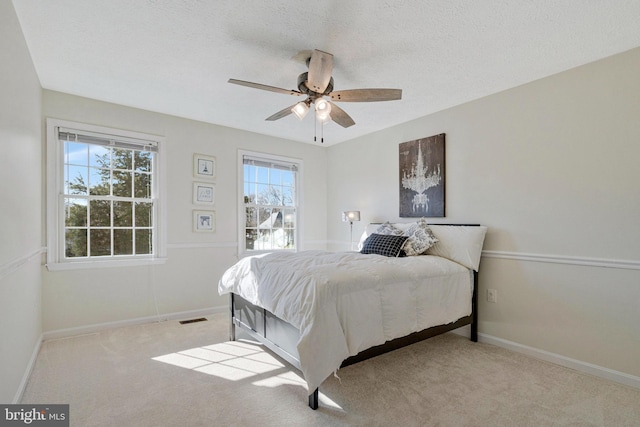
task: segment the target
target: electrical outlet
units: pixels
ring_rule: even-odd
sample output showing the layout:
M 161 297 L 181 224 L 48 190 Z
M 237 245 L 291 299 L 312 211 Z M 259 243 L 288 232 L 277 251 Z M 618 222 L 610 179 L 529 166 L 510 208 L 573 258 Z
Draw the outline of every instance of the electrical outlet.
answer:
M 497 290 L 495 289 L 488 289 L 487 292 L 487 301 L 493 303 L 497 303 Z

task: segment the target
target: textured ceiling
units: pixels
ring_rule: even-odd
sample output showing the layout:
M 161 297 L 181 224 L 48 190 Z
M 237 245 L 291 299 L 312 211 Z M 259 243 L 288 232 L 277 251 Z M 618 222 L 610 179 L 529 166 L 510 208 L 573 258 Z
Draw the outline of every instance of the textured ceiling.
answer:
M 297 53 L 316 48 L 333 54 L 335 90 L 375 87 L 403 89 L 403 100 L 373 103 L 340 103 L 341 107 L 355 119 L 356 125 L 346 129 L 332 122 L 324 126 L 325 145 L 338 143 L 640 46 L 640 0 L 547 0 L 429 1 L 319 0 L 315 2 L 294 0 L 207 1 L 183 0 L 12 0 L 43 88 L 313 144 L 314 124 L 311 114 L 301 122 L 291 115 L 273 123 L 263 120 L 300 98 L 228 84 L 231 77 L 289 89 L 296 88 L 297 76 L 308 69 Z

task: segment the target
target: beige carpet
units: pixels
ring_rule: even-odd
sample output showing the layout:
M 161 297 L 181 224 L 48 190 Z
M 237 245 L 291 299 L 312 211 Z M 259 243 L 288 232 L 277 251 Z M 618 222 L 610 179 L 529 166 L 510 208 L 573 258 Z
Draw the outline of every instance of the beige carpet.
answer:
M 473 343 L 458 335 L 446 334 L 338 371 L 339 379 L 330 376 L 320 388 L 320 408 L 314 412 L 306 406 L 307 390 L 299 374 L 260 346 L 249 342 L 227 342 L 228 320 L 225 314 L 210 316 L 209 321 L 182 325 L 174 321 L 123 328 L 72 338 L 48 341 L 43 344 L 23 399 L 23 403 L 69 403 L 71 426 L 264 426 L 614 426 L 640 426 L 640 390 L 590 376 L 489 345 Z

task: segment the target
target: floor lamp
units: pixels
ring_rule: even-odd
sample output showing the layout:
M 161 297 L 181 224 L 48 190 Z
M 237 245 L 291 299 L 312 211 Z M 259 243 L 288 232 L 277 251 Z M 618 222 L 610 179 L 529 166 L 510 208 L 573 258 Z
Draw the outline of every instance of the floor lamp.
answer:
M 349 222 L 350 224 L 350 247 L 352 251 L 353 249 L 353 222 L 356 221 L 360 221 L 360 211 L 344 211 L 342 214 L 342 218 L 343 222 Z

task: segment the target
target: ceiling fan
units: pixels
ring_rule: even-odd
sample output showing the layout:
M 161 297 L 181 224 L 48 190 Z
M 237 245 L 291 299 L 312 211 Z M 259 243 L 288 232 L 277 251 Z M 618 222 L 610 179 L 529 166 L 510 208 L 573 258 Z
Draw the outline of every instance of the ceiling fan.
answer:
M 367 102 L 397 100 L 401 99 L 402 89 L 357 89 L 334 91 L 334 81 L 331 75 L 333 67 L 333 54 L 314 49 L 306 61 L 309 72 L 302 73 L 298 77 L 297 86 L 298 90 L 289 90 L 257 83 L 234 79 L 228 79 L 229 83 L 295 96 L 307 95 L 306 99 L 275 113 L 265 120 L 274 121 L 294 113 L 301 121 L 309 111 L 311 104 L 315 107 L 316 118 L 323 123 L 330 119 L 341 126 L 346 128 L 355 124 L 354 120 L 342 109 L 332 102 L 323 97 L 328 96 L 333 102 Z

